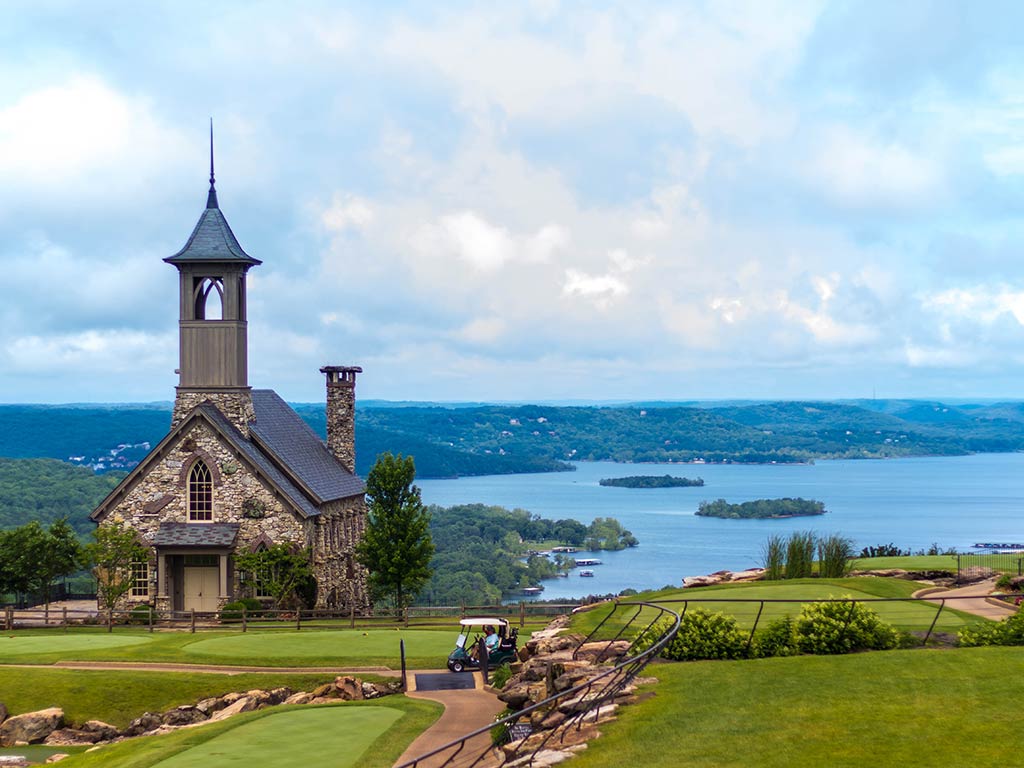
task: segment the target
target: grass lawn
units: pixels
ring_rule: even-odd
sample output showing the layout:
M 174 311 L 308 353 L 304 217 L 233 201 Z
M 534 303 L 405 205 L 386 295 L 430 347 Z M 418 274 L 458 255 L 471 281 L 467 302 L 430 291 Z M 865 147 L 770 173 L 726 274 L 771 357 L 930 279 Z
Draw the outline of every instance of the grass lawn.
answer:
M 395 669 L 400 667 L 399 641 L 404 639 L 408 666 L 415 669 L 441 668 L 454 644 L 458 625 L 453 620 L 451 628 L 437 629 L 302 630 L 280 629 L 261 631 L 211 631 L 195 634 L 179 632 L 156 632 L 152 634 L 143 629 L 126 627 L 109 634 L 101 627 L 72 627 L 67 634 L 57 629 L 21 630 L 0 634 L 0 665 L 33 663 L 48 664 L 60 661 L 124 661 L 276 666 L 385 666 Z
M 945 570 L 951 571 L 955 574 L 957 570 L 957 556 L 945 555 L 918 555 L 912 556 L 862 558 L 852 561 L 851 566 L 853 570 L 877 570 L 897 568 L 910 571 Z
M 1006 728 L 1018 718 L 1020 680 L 1024 674 L 1024 657 L 1019 648 L 979 648 L 975 649 L 891 651 L 827 657 L 810 656 L 729 662 L 699 662 L 651 665 L 646 672 L 660 679 L 652 698 L 620 711 L 620 719 L 601 727 L 604 735 L 573 761 L 574 768 L 615 768 L 628 764 L 648 767 L 771 768 L 893 766 L 907 767 L 1008 765 L 1015 762 L 1014 738 Z
M 334 676 L 321 674 L 261 674 L 221 675 L 160 672 L 111 671 L 5 667 L 0 666 L 0 697 L 13 715 L 54 706 L 62 706 L 68 720 L 79 724 L 89 719 L 99 719 L 121 728 L 146 711 L 161 712 L 183 704 L 194 703 L 203 698 L 235 691 L 286 686 L 299 690 L 309 690 L 321 683 L 329 681 Z
M 181 730 L 167 735 L 128 740 L 90 752 L 73 755 L 63 763 L 70 768 L 177 768 L 200 765 L 221 766 L 244 765 L 248 768 L 299 766 L 303 768 L 337 767 L 383 768 L 392 764 L 413 739 L 436 719 L 442 709 L 440 704 L 396 696 L 374 701 L 314 707 L 277 708 L 242 714 L 222 722 Z
M 700 588 L 665 590 L 637 595 L 634 599 L 660 603 L 680 613 L 685 605 L 733 615 L 742 627 L 752 627 L 761 607 L 761 601 L 777 600 L 791 602 L 765 602 L 758 626 L 787 614 L 799 614 L 800 601 L 848 596 L 857 599 L 886 598 L 907 598 L 922 585 L 905 580 L 877 577 L 856 577 L 839 579 L 812 579 L 724 584 Z M 870 603 L 870 607 L 884 620 L 903 630 L 927 630 L 939 609 L 936 605 L 920 602 L 898 601 Z M 942 632 L 956 632 L 964 626 L 984 620 L 947 607 L 941 613 L 935 629 Z M 581 631 L 591 631 L 607 609 L 596 609 L 578 615 L 573 624 Z

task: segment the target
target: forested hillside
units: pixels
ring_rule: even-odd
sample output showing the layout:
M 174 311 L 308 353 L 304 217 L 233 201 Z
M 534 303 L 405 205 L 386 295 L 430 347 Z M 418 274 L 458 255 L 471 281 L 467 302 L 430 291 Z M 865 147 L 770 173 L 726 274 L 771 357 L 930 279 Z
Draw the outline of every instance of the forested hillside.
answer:
M 124 475 L 118 471 L 99 475 L 89 468 L 75 466 L 53 459 L 0 459 L 0 529 L 14 528 L 34 520 L 48 526 L 57 519 L 66 518 L 74 530 L 80 534 L 91 532 L 94 526 L 87 518 L 100 501 L 113 489 Z

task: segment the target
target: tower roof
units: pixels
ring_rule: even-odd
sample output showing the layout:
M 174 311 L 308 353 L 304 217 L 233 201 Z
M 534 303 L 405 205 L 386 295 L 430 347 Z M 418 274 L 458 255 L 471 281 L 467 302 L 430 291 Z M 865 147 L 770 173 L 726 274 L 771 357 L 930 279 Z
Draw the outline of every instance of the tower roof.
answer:
M 251 266 L 261 264 L 261 261 L 250 256 L 243 250 L 219 208 L 215 186 L 212 119 L 211 118 L 210 133 L 210 185 L 206 207 L 184 247 L 172 256 L 164 259 L 166 263 L 175 264 L 201 262 L 241 262 Z

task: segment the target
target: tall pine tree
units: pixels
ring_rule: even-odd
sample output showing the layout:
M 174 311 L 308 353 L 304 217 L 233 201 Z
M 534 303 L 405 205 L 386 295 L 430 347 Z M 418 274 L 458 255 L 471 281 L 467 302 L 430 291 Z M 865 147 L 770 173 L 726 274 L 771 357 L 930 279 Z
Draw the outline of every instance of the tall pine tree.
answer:
M 363 539 L 357 548 L 357 559 L 369 572 L 369 585 L 374 598 L 387 600 L 399 611 L 403 611 L 414 599 L 431 576 L 430 562 L 435 549 L 429 531 L 430 516 L 422 502 L 419 489 L 414 485 L 415 469 L 413 458 L 387 452 L 379 456 L 367 477 L 368 522 Z

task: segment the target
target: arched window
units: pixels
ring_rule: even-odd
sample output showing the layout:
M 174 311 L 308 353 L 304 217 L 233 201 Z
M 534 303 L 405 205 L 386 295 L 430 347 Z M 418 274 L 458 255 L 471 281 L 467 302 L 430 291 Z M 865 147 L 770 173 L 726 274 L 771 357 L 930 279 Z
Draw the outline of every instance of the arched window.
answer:
M 202 459 L 198 459 L 190 470 L 188 478 L 189 521 L 211 521 L 213 508 L 213 488 L 212 477 L 209 469 Z
M 223 284 L 220 278 L 202 278 L 197 281 L 194 290 L 195 310 L 194 314 L 196 320 L 223 320 Z

